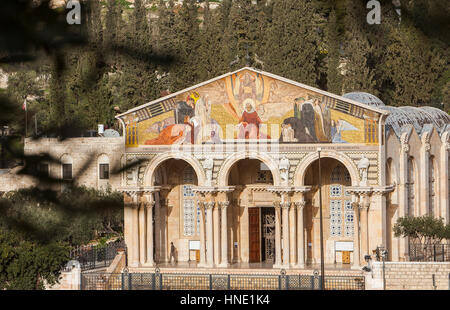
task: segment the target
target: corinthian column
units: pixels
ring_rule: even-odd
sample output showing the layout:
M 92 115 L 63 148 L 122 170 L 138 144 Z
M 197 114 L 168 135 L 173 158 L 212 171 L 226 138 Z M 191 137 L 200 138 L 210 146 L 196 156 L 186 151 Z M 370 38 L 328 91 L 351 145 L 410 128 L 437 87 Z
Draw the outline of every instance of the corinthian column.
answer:
M 213 209 L 213 235 L 214 261 L 214 265 L 215 265 L 219 264 L 220 258 L 220 249 L 221 251 L 220 242 L 220 218 L 219 203 L 216 203 Z
M 206 265 L 206 245 L 205 240 L 206 242 L 205 233 L 205 203 L 201 201 L 198 201 L 198 202 L 200 209 L 200 260 L 198 266 L 202 267 Z
M 146 228 L 147 228 L 146 232 L 147 250 L 147 254 L 145 266 L 150 267 L 154 266 L 154 256 L 153 247 L 154 243 L 153 236 L 153 208 L 155 204 L 153 200 L 152 194 L 149 195 L 149 200 L 146 204 L 147 223 Z
M 134 202 L 131 204 L 132 208 L 132 243 L 130 246 L 132 250 L 132 256 L 130 262 L 130 266 L 133 267 L 139 267 L 139 205 L 137 201 L 132 201 Z M 137 196 L 136 199 L 137 200 Z
M 359 205 L 357 195 L 355 195 L 354 198 L 355 201 L 352 202 L 352 206 L 354 211 L 354 237 L 353 262 L 352 269 L 359 269 L 360 267 L 360 256 L 361 258 L 360 251 L 360 216 Z
M 297 253 L 296 231 L 297 227 L 296 214 L 296 208 L 294 203 L 291 203 L 289 211 L 289 238 L 290 252 L 290 256 L 289 260 L 292 267 L 296 265 Z
M 282 265 L 285 267 L 289 267 L 289 256 L 290 258 L 289 251 L 289 209 L 290 203 L 288 202 L 283 202 L 282 204 L 281 202 L 282 214 L 282 226 L 283 248 L 283 260 Z
M 146 222 L 145 211 L 146 207 L 145 206 L 146 202 L 143 202 L 139 203 L 139 252 L 140 258 L 139 260 L 141 265 L 144 265 L 146 261 L 146 235 L 145 237 L 146 229 Z
M 361 214 L 360 212 L 361 220 L 361 246 L 363 250 L 364 255 L 368 255 L 369 253 L 368 231 L 368 216 L 369 202 L 367 201 L 363 201 L 360 205 Z M 365 200 L 368 199 L 367 197 Z
M 295 205 L 297 210 L 297 254 L 298 252 L 297 261 L 297 267 L 300 268 L 304 268 L 305 266 L 305 255 L 304 248 L 305 244 L 304 237 L 304 232 L 303 211 L 304 207 L 306 204 L 305 200 L 302 198 L 300 201 L 296 202 L 295 201 Z
M 227 210 L 229 205 L 229 201 L 224 201 L 226 202 L 219 202 L 221 214 L 221 261 L 219 266 L 222 267 L 227 267 L 228 265 L 228 249 L 227 218 Z
M 278 202 L 274 202 L 275 214 L 275 261 L 273 267 L 276 268 L 280 268 L 281 266 L 281 220 L 280 203 Z
M 206 233 L 207 253 L 206 252 L 207 260 L 207 267 L 212 267 L 214 264 L 214 259 L 213 232 L 213 219 L 212 210 L 215 204 L 215 202 L 207 202 L 206 205 L 207 214 L 206 229 Z

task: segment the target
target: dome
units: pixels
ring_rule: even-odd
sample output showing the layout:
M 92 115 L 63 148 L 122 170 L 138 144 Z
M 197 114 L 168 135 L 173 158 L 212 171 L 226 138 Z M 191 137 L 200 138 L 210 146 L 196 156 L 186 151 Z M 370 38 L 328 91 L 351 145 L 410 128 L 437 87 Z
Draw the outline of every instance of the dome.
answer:
M 369 93 L 363 92 L 353 92 L 345 94 L 344 93 L 343 97 L 349 99 L 365 104 L 370 106 L 379 107 L 385 106 L 385 104 L 377 97 Z
M 431 107 L 430 106 L 416 107 L 407 106 L 397 107 L 386 106 L 380 99 L 373 95 L 363 92 L 353 92 L 343 95 L 343 97 L 371 106 L 373 106 L 390 112 L 385 123 L 386 132 L 391 128 L 400 138 L 402 125 L 411 124 L 419 135 L 422 131 L 425 124 L 432 124 L 439 134 L 443 131 L 450 122 L 450 116 L 445 112 L 437 108 Z

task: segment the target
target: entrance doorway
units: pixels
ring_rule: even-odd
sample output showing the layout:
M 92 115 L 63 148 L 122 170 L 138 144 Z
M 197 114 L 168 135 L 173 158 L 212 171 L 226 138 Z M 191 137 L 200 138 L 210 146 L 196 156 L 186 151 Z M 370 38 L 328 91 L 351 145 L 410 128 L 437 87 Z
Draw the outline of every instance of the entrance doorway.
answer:
M 261 207 L 262 229 L 262 261 L 270 263 L 274 263 L 275 257 L 275 212 L 274 208 L 266 207 L 262 208 Z
M 249 208 L 249 260 L 251 263 L 258 262 L 262 262 L 273 263 L 275 255 L 275 215 L 274 208 L 266 207 L 257 207 L 255 208 Z
M 248 213 L 249 211 L 249 262 L 252 263 L 261 261 L 261 249 L 260 245 L 261 241 L 260 232 L 260 208 L 249 208 Z

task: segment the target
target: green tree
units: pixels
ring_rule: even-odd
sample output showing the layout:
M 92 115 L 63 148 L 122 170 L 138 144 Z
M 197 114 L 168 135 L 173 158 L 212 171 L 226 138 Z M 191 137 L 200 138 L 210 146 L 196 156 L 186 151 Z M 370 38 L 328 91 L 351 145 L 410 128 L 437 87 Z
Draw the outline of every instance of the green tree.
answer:
M 0 227 L 0 290 L 6 289 L 11 290 L 35 290 L 44 289 L 44 283 L 52 285 L 56 283 L 60 274 L 61 269 L 65 265 L 69 258 L 69 248 L 62 243 L 53 243 L 41 245 L 35 242 L 24 240 L 18 237 L 12 232 L 5 230 Z
M 435 218 L 426 214 L 425 216 L 415 217 L 407 216 L 398 218 L 396 222 L 393 227 L 393 230 L 395 237 L 409 237 L 413 242 L 417 242 L 425 244 L 433 244 L 440 243 L 442 239 L 446 238 L 446 227 L 444 223 L 442 218 Z
M 389 81 L 392 86 L 389 90 L 389 104 L 394 106 L 413 105 L 427 105 L 431 104 L 433 91 L 444 66 L 444 61 L 438 51 L 427 44 L 428 39 L 419 33 L 411 26 L 408 27 L 406 22 L 402 22 L 402 25 L 394 28 L 389 32 L 390 40 L 384 51 L 384 75 Z
M 313 86 L 317 85 L 318 74 L 317 69 L 317 59 L 320 53 L 319 48 L 319 35 L 318 18 L 315 14 L 315 9 L 310 1 L 302 0 L 290 0 L 286 1 L 276 0 L 273 4 L 272 22 L 268 29 L 267 48 L 264 61 L 267 65 L 266 70 L 273 72 L 285 77 Z
M 327 44 L 328 48 L 327 55 L 327 90 L 333 93 L 340 95 L 342 94 L 342 78 L 340 66 L 341 54 L 341 42 L 338 30 L 337 18 L 335 10 L 332 10 L 330 14 L 328 23 L 327 32 Z
M 368 36 L 370 32 L 366 20 L 366 12 L 361 2 L 352 0 L 346 0 L 346 6 L 345 27 L 344 60 L 343 93 L 355 91 L 363 91 L 377 95 L 376 84 L 374 77 L 374 72 L 369 63 L 373 52 L 373 48 L 369 41 Z
M 176 16 L 175 24 L 175 28 L 177 35 L 175 44 L 177 53 L 177 61 L 170 69 L 171 88 L 175 91 L 185 88 L 199 82 L 199 69 L 200 65 L 197 58 L 200 39 L 198 12 L 198 6 L 196 0 L 185 0 Z
M 124 57 L 123 71 L 121 75 L 121 88 L 120 93 L 122 97 L 120 106 L 123 111 L 143 104 L 159 97 L 158 85 L 156 85 L 156 66 L 152 58 L 153 54 L 152 45 L 152 34 L 146 10 L 141 0 L 136 0 L 134 4 L 135 6 L 131 17 L 131 21 L 126 34 L 125 43 L 126 53 Z
M 199 66 L 198 77 L 199 81 L 204 81 L 222 74 L 228 69 L 227 65 L 222 60 L 219 56 L 223 47 L 222 37 L 220 34 L 220 24 L 216 14 L 210 10 L 209 1 L 207 0 L 205 4 L 205 9 L 203 15 L 203 21 L 200 33 L 200 42 L 198 50 L 198 56 L 197 58 L 200 64 Z

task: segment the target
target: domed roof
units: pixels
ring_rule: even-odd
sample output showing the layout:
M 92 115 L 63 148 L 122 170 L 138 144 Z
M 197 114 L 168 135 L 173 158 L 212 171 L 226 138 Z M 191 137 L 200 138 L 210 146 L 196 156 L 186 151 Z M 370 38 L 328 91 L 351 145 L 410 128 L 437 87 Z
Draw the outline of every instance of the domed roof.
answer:
M 397 136 L 401 136 L 401 130 L 402 126 L 409 124 L 413 125 L 417 133 L 420 135 L 425 124 L 431 124 L 440 134 L 450 122 L 450 118 L 449 114 L 439 109 L 430 106 L 418 107 L 405 106 L 397 107 L 386 106 L 380 99 L 373 95 L 362 92 L 353 92 L 343 95 L 343 97 L 371 106 L 375 106 L 390 113 L 387 118 L 385 123 L 386 133 L 389 129 L 393 129 Z
M 343 95 L 344 98 L 350 99 L 367 105 L 372 106 L 378 107 L 385 106 L 385 104 L 377 97 L 369 93 L 363 92 L 352 92 Z

